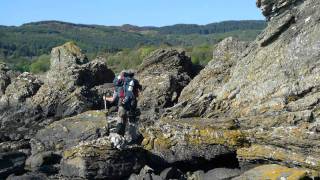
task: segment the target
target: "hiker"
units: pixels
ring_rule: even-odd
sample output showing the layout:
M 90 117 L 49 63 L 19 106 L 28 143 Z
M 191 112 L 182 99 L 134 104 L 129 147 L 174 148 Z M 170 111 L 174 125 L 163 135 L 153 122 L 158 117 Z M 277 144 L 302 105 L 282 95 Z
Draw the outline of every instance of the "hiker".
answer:
M 134 73 L 131 69 L 127 71 L 123 71 L 115 78 L 113 82 L 115 89 L 114 88 L 114 93 L 112 97 L 104 97 L 105 100 L 110 102 L 114 102 L 118 103 L 118 118 L 116 128 L 116 133 L 122 136 L 126 135 L 125 134 L 126 124 L 128 124 L 129 132 L 131 128 L 135 128 L 133 127 L 136 120 L 137 102 L 137 98 L 142 88 L 138 81 L 139 80 L 134 79 Z

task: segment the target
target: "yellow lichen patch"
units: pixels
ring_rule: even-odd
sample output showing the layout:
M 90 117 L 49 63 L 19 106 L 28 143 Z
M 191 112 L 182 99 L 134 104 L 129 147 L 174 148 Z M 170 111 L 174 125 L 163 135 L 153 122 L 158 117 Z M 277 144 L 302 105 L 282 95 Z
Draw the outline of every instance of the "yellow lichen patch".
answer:
M 206 128 L 202 129 L 196 129 L 189 133 L 191 134 L 186 134 L 187 138 L 186 138 L 190 144 L 200 145 L 203 144 L 218 144 L 225 145 L 230 147 L 234 147 L 243 146 L 246 144 L 246 140 L 245 135 L 242 131 L 238 130 L 219 130 L 212 128 Z
M 78 56 L 76 55 L 81 55 L 81 49 L 73 42 L 68 42 L 63 45 L 61 46 L 68 51 L 73 55 Z
M 263 145 L 253 145 L 247 148 L 241 148 L 237 150 L 237 154 L 239 159 L 248 160 L 255 160 L 259 159 L 272 160 L 287 163 L 298 165 L 304 167 L 313 169 L 318 170 L 320 170 L 320 159 L 308 157 L 302 154 L 275 147 Z

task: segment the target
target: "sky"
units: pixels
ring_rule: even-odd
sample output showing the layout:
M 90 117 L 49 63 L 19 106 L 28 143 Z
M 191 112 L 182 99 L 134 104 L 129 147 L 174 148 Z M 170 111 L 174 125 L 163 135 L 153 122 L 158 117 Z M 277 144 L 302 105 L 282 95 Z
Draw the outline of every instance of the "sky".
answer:
M 25 23 L 47 20 L 55 20 L 75 23 L 86 24 L 113 25 L 118 25 L 129 24 L 141 26 L 161 26 L 177 24 L 205 24 L 229 20 L 260 20 L 264 19 L 260 11 L 255 4 L 255 0 L 0 0 L 0 25 L 10 25 L 18 26 Z

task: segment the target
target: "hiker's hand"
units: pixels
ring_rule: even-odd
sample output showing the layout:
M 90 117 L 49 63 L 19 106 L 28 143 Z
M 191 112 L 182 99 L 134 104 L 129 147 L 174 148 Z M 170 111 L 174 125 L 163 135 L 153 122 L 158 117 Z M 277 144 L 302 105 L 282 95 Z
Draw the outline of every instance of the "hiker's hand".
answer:
M 103 96 L 103 100 L 106 100 L 106 96 Z

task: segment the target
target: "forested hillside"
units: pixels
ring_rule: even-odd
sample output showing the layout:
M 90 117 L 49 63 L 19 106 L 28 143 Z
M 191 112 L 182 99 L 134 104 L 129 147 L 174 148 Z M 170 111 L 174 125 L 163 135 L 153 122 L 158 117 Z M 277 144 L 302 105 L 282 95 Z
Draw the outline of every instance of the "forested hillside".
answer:
M 126 64 L 132 65 L 135 63 L 140 62 L 142 57 L 148 52 L 161 46 L 177 46 L 187 48 L 195 63 L 205 64 L 209 59 L 209 55 L 212 50 L 212 46 L 227 36 L 232 36 L 237 37 L 241 40 L 252 40 L 265 28 L 266 24 L 264 21 L 229 21 L 204 25 L 194 25 L 180 24 L 171 26 L 159 27 L 141 27 L 129 25 L 115 26 L 85 25 L 54 21 L 44 21 L 40 22 L 30 23 L 17 27 L 0 26 L 0 61 L 4 61 L 17 70 L 38 72 L 45 71 L 48 66 L 48 54 L 53 47 L 60 45 L 68 41 L 73 41 L 83 49 L 91 58 L 99 55 L 111 59 L 108 64 L 121 66 L 118 68 L 125 68 Z M 124 62 L 127 60 L 133 59 L 133 62 Z

